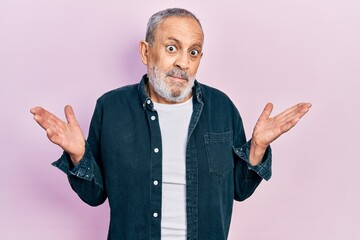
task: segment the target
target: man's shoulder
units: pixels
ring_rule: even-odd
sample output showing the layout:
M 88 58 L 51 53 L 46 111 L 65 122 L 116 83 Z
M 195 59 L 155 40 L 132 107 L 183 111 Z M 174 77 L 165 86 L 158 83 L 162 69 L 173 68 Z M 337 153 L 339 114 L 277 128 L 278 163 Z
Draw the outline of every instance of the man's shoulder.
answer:
M 217 88 L 201 83 L 199 83 L 201 90 L 203 94 L 203 98 L 206 100 L 213 101 L 217 101 L 225 103 L 229 103 L 233 104 L 231 100 L 228 95 L 221 90 Z
M 237 108 L 233 102 L 227 94 L 217 88 L 209 86 L 205 84 L 199 84 L 201 91 L 202 95 L 201 99 L 204 104 L 204 111 L 209 111 L 209 115 L 216 118 L 221 118 L 225 122 L 230 119 L 233 119 L 237 123 L 240 116 Z

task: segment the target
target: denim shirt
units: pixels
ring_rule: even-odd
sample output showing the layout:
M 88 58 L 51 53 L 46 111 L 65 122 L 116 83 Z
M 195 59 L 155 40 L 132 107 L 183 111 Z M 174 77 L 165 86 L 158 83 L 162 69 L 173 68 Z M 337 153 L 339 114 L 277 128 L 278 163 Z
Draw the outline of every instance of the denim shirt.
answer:
M 145 74 L 140 83 L 124 87 L 108 92 L 98 99 L 91 123 L 84 156 L 74 169 L 68 154 L 64 153 L 53 165 L 65 172 L 72 188 L 84 202 L 92 206 L 100 205 L 108 198 L 110 209 L 110 222 L 108 240 L 161 240 L 162 151 L 161 136 L 157 113 L 153 107 L 153 102 L 146 93 L 145 86 L 148 80 Z M 271 176 L 271 150 L 268 146 L 261 164 L 252 167 L 249 163 L 250 142 L 246 140 L 241 118 L 235 106 L 224 93 L 195 81 L 193 92 L 193 111 L 189 126 L 186 150 L 186 198 L 187 240 L 226 240 L 228 235 L 233 205 L 233 200 L 242 201 L 249 197 L 263 179 L 268 180 Z

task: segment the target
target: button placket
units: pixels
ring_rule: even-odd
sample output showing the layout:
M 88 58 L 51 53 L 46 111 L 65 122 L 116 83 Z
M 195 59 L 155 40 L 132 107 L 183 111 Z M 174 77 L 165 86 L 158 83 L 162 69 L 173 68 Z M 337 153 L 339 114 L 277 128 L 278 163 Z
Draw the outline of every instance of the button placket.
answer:
M 151 212 L 150 212 L 152 220 L 151 223 L 151 239 L 157 239 L 160 233 L 161 225 L 160 227 L 161 205 L 161 191 L 162 171 L 161 137 L 161 133 L 156 110 L 152 108 L 152 103 L 151 99 L 147 99 L 145 103 L 147 106 L 146 111 L 148 123 L 151 139 L 150 147 L 151 151 L 149 156 L 151 159 L 151 173 L 150 179 L 152 179 L 150 183 L 152 187 L 151 192 L 150 200 L 151 204 Z

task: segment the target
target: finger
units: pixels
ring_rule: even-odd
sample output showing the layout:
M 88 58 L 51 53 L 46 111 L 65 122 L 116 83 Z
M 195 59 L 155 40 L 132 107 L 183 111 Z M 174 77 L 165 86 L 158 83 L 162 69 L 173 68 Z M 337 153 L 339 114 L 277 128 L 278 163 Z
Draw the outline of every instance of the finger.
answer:
M 36 111 L 35 109 L 34 119 L 42 128 L 46 130 L 48 128 L 55 125 L 63 125 L 64 123 L 63 121 L 58 118 L 53 114 L 49 112 L 44 109 L 37 109 Z
M 30 112 L 34 115 L 42 115 L 44 111 L 46 111 L 45 109 L 39 106 L 36 106 L 32 108 L 31 107 Z
M 35 113 L 41 109 L 42 108 L 38 106 L 34 106 L 36 107 L 32 107 L 30 110 L 30 113 L 34 114 L 32 115 L 37 114 Z
M 304 105 L 301 109 L 291 116 L 286 119 L 286 120 L 280 127 L 281 132 L 284 133 L 288 131 L 295 126 L 304 115 L 308 112 L 310 107 L 311 107 L 311 104 L 307 105 Z
M 295 105 L 285 110 L 274 117 L 276 119 L 283 119 L 287 117 L 288 115 L 293 113 L 298 108 L 298 104 L 296 105 Z
M 64 132 L 66 128 L 66 126 L 67 124 L 63 121 L 53 118 L 49 118 L 47 121 L 47 123 L 50 127 L 54 128 L 59 132 Z
M 78 123 L 72 107 L 70 105 L 66 105 L 64 110 L 66 118 L 68 122 L 68 123 L 73 124 L 79 125 L 78 124 Z
M 311 104 L 299 104 L 297 108 L 291 112 L 286 115 L 285 120 L 286 121 L 292 121 L 292 119 L 299 118 L 299 119 L 305 115 L 309 110 L 309 109 L 311 106 Z
M 280 128 L 281 134 L 284 133 L 288 131 L 296 125 L 300 119 L 300 116 L 299 118 L 295 118 L 290 121 L 287 122 L 283 124 Z
M 59 133 L 55 127 L 50 127 L 52 128 L 47 128 L 46 131 L 47 136 L 50 141 L 55 144 L 60 146 L 61 144 L 61 138 L 59 137 Z
M 275 119 L 276 124 L 281 125 L 285 124 L 292 121 L 297 118 L 301 118 L 305 113 L 303 112 L 299 109 L 295 109 L 287 114 L 288 115 L 282 116 L 277 116 Z
M 295 115 L 300 114 L 301 116 L 302 112 L 304 112 L 306 113 L 311 106 L 311 104 L 307 103 L 299 103 L 287 109 L 274 117 L 276 121 L 277 120 L 283 121 L 290 118 L 295 114 Z
M 271 103 L 267 103 L 265 107 L 258 120 L 259 121 L 265 120 L 268 119 L 273 109 L 273 104 Z
M 50 116 L 45 109 L 44 109 L 40 107 L 35 107 L 30 110 L 30 112 L 34 115 L 33 117 L 36 122 L 45 130 L 50 127 L 48 120 Z

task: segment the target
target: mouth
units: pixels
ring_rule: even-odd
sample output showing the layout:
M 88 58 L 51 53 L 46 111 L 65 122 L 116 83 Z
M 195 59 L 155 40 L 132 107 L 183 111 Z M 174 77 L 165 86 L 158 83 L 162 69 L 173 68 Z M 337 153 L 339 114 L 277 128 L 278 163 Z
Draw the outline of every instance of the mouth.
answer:
M 188 79 L 187 78 L 183 78 L 178 76 L 172 75 L 168 75 L 168 77 L 169 77 L 176 81 L 188 81 Z

